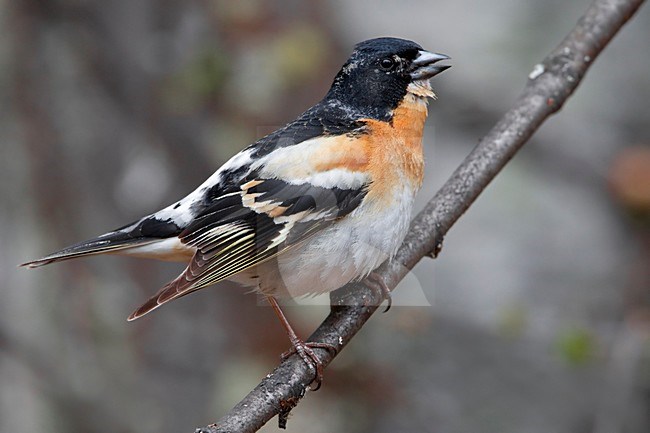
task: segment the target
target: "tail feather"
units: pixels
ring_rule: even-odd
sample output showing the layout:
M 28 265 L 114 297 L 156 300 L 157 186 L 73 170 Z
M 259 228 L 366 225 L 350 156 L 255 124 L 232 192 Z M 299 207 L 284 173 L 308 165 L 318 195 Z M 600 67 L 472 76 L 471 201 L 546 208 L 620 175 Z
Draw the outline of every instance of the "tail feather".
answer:
M 181 228 L 169 218 L 162 219 L 153 214 L 101 236 L 75 244 L 36 260 L 24 263 L 18 266 L 34 268 L 57 262 L 84 256 L 124 251 L 124 253 L 131 249 L 135 250 L 139 247 L 163 241 L 176 236 L 181 232 Z M 165 260 L 165 251 L 154 251 L 152 255 L 139 253 L 141 257 L 153 256 Z M 172 254 L 171 260 L 178 260 L 177 255 Z M 181 255 L 188 253 L 185 251 L 180 251 Z
M 135 320 L 147 314 L 165 304 L 188 294 L 199 289 L 192 287 L 193 282 L 187 279 L 185 272 L 161 288 L 156 294 L 151 297 L 134 311 L 130 315 L 127 319 L 129 322 Z
M 142 237 L 138 238 L 130 237 L 123 232 L 111 232 L 100 237 L 75 244 L 36 260 L 26 262 L 19 265 L 21 267 L 35 268 L 56 262 L 63 261 L 79 257 L 114 252 L 159 241 L 159 239 Z

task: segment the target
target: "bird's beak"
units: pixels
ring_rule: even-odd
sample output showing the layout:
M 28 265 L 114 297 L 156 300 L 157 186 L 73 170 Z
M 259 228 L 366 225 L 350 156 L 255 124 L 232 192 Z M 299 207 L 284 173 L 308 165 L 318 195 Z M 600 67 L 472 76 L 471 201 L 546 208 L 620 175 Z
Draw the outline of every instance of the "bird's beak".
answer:
M 411 78 L 415 81 L 429 79 L 451 67 L 450 65 L 435 65 L 435 63 L 444 60 L 450 60 L 449 56 L 442 54 L 427 52 L 429 51 L 420 50 L 418 55 L 411 65 L 410 72 Z

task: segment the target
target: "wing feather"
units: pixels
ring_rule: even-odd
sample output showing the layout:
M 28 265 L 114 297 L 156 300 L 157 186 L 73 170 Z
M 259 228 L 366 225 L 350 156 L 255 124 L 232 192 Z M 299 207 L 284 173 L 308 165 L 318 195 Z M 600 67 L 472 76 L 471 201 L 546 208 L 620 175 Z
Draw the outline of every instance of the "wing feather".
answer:
M 307 184 L 293 184 L 280 179 L 265 179 L 253 176 L 248 176 L 241 181 L 240 195 L 225 194 L 221 204 L 219 198 L 179 235 L 182 242 L 196 249 L 196 253 L 182 274 L 162 288 L 144 304 L 131 314 L 128 320 L 133 320 L 172 300 L 223 280 L 274 257 L 294 245 L 298 244 L 312 234 L 351 212 L 361 203 L 366 193 L 366 186 L 356 189 L 323 188 Z

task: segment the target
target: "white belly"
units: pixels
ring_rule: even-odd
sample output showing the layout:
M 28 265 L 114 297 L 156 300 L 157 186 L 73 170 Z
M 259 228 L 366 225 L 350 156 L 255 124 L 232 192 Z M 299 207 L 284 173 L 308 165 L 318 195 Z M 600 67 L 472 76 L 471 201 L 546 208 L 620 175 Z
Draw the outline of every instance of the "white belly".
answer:
M 318 233 L 299 245 L 283 253 L 275 259 L 264 263 L 232 279 L 248 285 L 258 285 L 261 292 L 277 296 L 288 295 L 292 297 L 320 294 L 336 290 L 351 281 L 362 279 L 387 259 L 392 258 L 406 235 L 410 221 L 415 192 L 413 188 L 400 187 L 395 189 L 393 205 L 388 209 L 378 209 L 378 203 L 364 202 L 354 211 L 340 221 Z

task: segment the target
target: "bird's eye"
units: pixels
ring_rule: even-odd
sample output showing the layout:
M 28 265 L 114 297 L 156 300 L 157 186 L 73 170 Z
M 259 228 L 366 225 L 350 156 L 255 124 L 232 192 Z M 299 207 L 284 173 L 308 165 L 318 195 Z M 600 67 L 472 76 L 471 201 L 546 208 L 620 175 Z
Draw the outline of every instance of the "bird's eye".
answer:
M 392 70 L 395 67 L 396 63 L 394 59 L 392 58 L 385 58 L 380 61 L 380 66 L 383 70 L 388 71 Z

